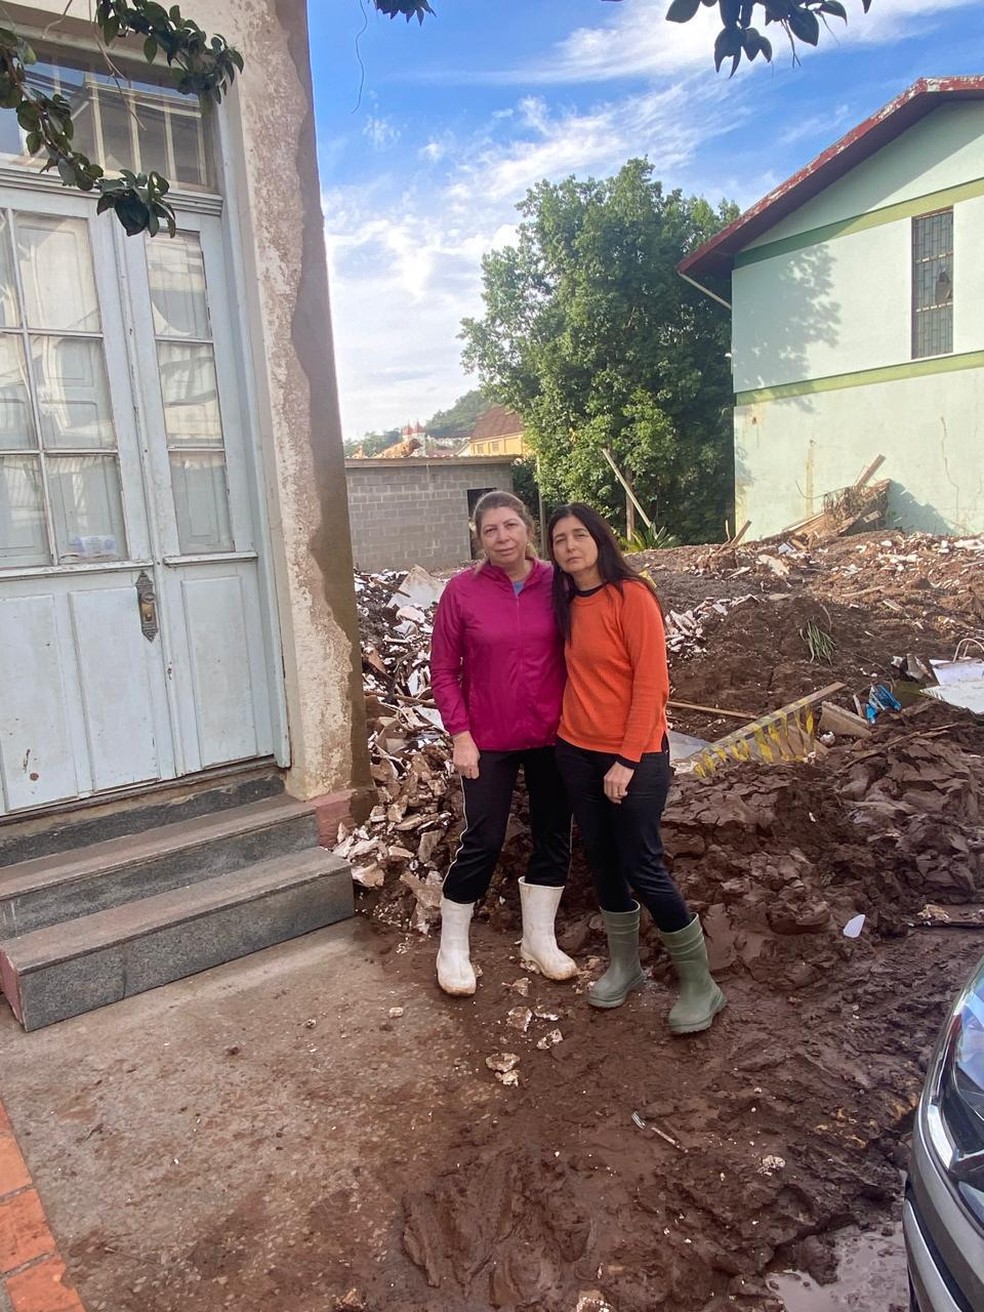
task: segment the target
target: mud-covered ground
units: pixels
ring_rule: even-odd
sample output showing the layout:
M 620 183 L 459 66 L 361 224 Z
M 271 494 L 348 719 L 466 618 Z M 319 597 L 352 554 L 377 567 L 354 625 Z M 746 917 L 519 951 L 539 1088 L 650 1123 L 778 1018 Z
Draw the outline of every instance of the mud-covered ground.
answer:
M 655 934 L 643 934 L 650 984 L 615 1012 L 594 1012 L 583 994 L 603 966 L 604 939 L 580 858 L 559 921 L 561 941 L 583 969 L 576 982 L 558 985 L 521 970 L 517 884 L 527 846 L 522 795 L 497 879 L 472 931 L 480 987 L 473 999 L 445 999 L 433 981 L 437 931 L 429 901 L 453 850 L 458 806 L 443 747 L 425 734 L 401 764 L 396 725 L 374 756 L 381 811 L 367 843 L 375 885 L 360 892 L 360 921 L 147 995 L 34 1038 L 36 1060 L 65 1084 L 60 1099 L 34 1093 L 33 1061 L 11 1024 L 0 1031 L 9 1109 L 19 1132 L 39 1106 L 25 1150 L 89 1312 L 219 1312 L 227 1307 L 378 1312 L 653 1312 L 782 1312 L 766 1277 L 780 1268 L 833 1278 L 835 1232 L 852 1224 L 879 1234 L 898 1217 L 911 1119 L 935 1036 L 958 985 L 984 949 L 984 930 L 971 926 L 984 899 L 984 722 L 894 684 L 907 709 L 880 717 L 870 738 L 836 740 L 821 758 L 782 765 L 733 764 L 705 778 L 679 773 L 665 816 L 665 839 L 678 882 L 703 919 L 728 1006 L 707 1034 L 671 1040 L 665 1026 L 672 984 Z M 740 602 L 708 611 L 670 664 L 675 698 L 762 714 L 835 680 L 863 699 L 873 678 L 891 679 L 893 656 L 951 657 L 958 640 L 984 631 L 981 552 L 934 539 L 875 534 L 796 557 L 750 546 L 724 558 L 693 548 L 655 555 L 648 562 L 667 611 L 696 613 L 707 599 Z M 368 698 L 372 725 L 409 703 L 393 682 L 380 608 L 366 622 L 379 688 Z M 712 739 L 735 729 L 735 720 L 677 714 L 674 727 Z M 811 619 L 831 637 L 830 662 L 812 661 L 804 634 Z M 426 705 L 412 630 L 406 630 L 402 661 Z M 859 937 L 844 937 L 845 924 L 864 914 Z
M 776 766 L 753 762 L 721 769 L 706 779 L 680 773 L 665 815 L 665 838 L 676 878 L 703 920 L 729 1007 L 707 1036 L 671 1041 L 663 1024 L 671 980 L 654 932 L 644 935 L 652 988 L 614 1014 L 593 1014 L 581 995 L 602 965 L 605 945 L 583 865 L 578 859 L 561 918 L 561 940 L 586 971 L 575 991 L 518 973 L 513 946 L 520 933 L 515 883 L 526 853 L 523 805 L 485 908 L 478 957 L 484 971 L 476 1001 L 456 1004 L 471 1037 L 469 1063 L 481 1076 L 484 1057 L 505 1051 L 520 1058 L 507 1111 L 461 1127 L 446 1163 L 404 1195 L 404 1251 L 435 1292 L 433 1303 L 410 1300 L 405 1306 L 647 1309 L 661 1305 L 684 1311 L 724 1297 L 730 1306 L 773 1307 L 762 1276 L 777 1263 L 825 1279 L 833 1276 L 832 1231 L 849 1223 L 882 1226 L 898 1213 L 907 1134 L 933 1039 L 951 996 L 984 947 L 981 931 L 926 927 L 923 907 L 943 904 L 957 920 L 984 901 L 984 724 L 899 682 L 892 658 L 949 659 L 960 639 L 984 634 L 983 544 L 879 533 L 799 553 L 754 545 L 724 555 L 691 548 L 642 556 L 667 611 L 698 615 L 698 627 L 671 659 L 672 698 L 762 715 L 836 681 L 846 686 L 834 699 L 848 710 L 877 681 L 893 687 L 906 709 L 879 717 L 870 738 L 840 738 L 814 759 Z M 363 904 L 378 925 L 427 924 L 428 900 L 419 882 L 429 864 L 432 884 L 447 865 L 457 830 L 454 824 L 414 874 L 397 862 Z M 434 944 L 413 934 L 400 941 L 399 969 L 430 988 Z M 734 731 L 735 718 L 678 710 L 673 727 L 711 739 Z M 811 622 L 828 636 L 827 659 L 817 659 L 806 639 Z M 863 913 L 860 938 L 844 937 L 844 925 Z M 441 805 L 456 810 L 452 780 Z

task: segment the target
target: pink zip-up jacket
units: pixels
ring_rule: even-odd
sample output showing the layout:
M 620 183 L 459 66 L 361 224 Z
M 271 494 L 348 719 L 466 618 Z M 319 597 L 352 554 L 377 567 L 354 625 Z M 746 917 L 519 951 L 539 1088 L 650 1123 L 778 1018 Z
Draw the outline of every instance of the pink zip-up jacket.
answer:
M 445 727 L 450 735 L 469 731 L 480 751 L 514 751 L 554 745 L 566 679 L 562 637 L 556 627 L 551 602 L 552 567 L 537 559 L 518 596 L 506 572 L 488 563 L 459 573 L 448 582 L 436 611 L 431 650 L 431 688 Z

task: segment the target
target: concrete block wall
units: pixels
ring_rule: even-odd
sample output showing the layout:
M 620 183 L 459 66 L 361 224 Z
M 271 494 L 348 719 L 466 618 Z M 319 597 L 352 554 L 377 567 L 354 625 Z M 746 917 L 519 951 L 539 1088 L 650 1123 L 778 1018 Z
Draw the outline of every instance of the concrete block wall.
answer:
M 357 568 L 365 570 L 404 569 L 416 564 L 428 569 L 453 566 L 467 561 L 471 554 L 469 513 L 478 493 L 493 488 L 511 491 L 513 457 L 420 459 L 410 458 L 400 460 L 354 459 L 345 461 L 346 479 L 354 561 Z

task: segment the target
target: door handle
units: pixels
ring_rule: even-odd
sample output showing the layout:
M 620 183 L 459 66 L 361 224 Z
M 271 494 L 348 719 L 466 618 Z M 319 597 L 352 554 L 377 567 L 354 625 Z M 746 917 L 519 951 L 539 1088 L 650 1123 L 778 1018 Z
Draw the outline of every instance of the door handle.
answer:
M 152 579 L 142 570 L 135 583 L 141 629 L 143 635 L 148 641 L 153 642 L 159 631 L 156 594 Z

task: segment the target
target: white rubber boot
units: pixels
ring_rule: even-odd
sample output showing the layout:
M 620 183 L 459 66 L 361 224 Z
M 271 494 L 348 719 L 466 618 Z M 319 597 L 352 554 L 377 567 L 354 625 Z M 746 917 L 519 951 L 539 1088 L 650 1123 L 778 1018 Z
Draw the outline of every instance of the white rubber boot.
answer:
M 519 881 L 523 926 L 523 936 L 520 952 L 525 968 L 534 968 L 548 978 L 555 980 L 566 980 L 574 977 L 579 971 L 575 961 L 559 949 L 555 936 L 555 917 L 564 889 L 560 887 L 530 884 L 522 877 Z
M 441 915 L 441 941 L 437 959 L 437 974 L 439 986 L 445 993 L 455 996 L 465 996 L 474 994 L 476 990 L 476 976 L 470 961 L 469 948 L 469 928 L 473 913 L 473 904 L 463 904 L 454 902 L 442 897 L 440 905 Z

